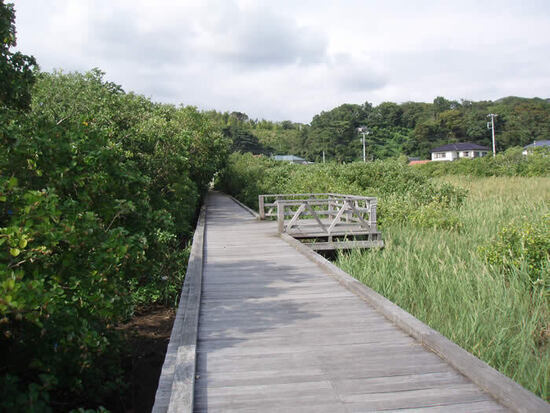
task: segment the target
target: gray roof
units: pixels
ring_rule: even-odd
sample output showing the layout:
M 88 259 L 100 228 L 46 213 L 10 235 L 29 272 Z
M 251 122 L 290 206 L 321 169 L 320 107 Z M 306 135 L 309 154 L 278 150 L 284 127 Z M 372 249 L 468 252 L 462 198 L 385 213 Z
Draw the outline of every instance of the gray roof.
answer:
M 274 160 L 283 161 L 305 161 L 305 159 L 297 156 L 291 155 L 275 155 L 272 157 Z
M 464 142 L 460 143 L 454 143 L 445 145 L 433 149 L 429 152 L 438 152 L 457 151 L 478 150 L 489 151 L 489 148 L 484 146 L 469 142 Z
M 534 141 L 534 142 L 530 144 L 525 146 L 524 149 L 526 149 L 536 147 L 541 147 L 550 146 L 550 140 L 541 140 L 539 141 Z

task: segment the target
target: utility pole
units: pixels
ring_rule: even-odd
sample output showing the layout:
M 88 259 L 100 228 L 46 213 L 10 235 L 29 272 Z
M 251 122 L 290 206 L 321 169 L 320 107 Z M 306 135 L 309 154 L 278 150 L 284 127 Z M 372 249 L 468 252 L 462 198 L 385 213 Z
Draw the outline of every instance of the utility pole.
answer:
M 497 156 L 496 155 L 495 133 L 494 120 L 494 118 L 498 116 L 497 114 L 492 114 L 492 113 L 486 116 L 491 118 L 491 122 L 488 122 L 487 125 L 488 129 L 491 129 L 492 133 L 492 141 L 493 153 L 493 157 Z
M 362 134 L 363 156 L 363 162 L 366 163 L 366 135 L 370 134 L 370 132 L 366 126 L 362 126 L 356 129 L 356 130 Z
M 323 165 L 325 162 L 325 152 L 323 149 L 322 153 Z
M 365 134 L 363 131 L 362 135 L 363 135 L 362 141 L 363 147 L 363 162 L 366 163 L 366 149 L 365 138 Z

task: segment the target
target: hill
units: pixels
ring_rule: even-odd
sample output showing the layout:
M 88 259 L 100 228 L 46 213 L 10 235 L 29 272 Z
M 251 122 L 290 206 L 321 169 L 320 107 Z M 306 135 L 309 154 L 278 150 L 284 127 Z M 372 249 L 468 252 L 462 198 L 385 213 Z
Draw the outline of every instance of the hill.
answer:
M 432 103 L 414 102 L 395 103 L 387 101 L 375 106 L 367 102 L 360 104 L 343 104 L 330 110 L 316 114 L 308 125 L 289 121 L 277 122 L 250 119 L 246 114 L 240 112 L 222 113 L 211 111 L 206 113 L 208 117 L 222 128 L 225 135 L 233 140 L 234 151 L 268 154 L 295 154 L 312 161 L 320 161 L 324 152 L 327 160 L 346 162 L 360 159 L 362 155 L 362 142 L 356 128 L 366 126 L 370 132 L 366 136 L 367 159 L 381 159 L 403 155 L 427 158 L 432 148 L 449 143 L 467 141 L 487 146 L 491 146 L 491 133 L 487 126 L 489 112 L 498 114 L 495 125 L 498 152 L 514 146 L 524 146 L 536 140 L 550 139 L 550 99 L 528 98 L 511 96 L 492 101 L 449 100 L 443 97 L 436 97 Z

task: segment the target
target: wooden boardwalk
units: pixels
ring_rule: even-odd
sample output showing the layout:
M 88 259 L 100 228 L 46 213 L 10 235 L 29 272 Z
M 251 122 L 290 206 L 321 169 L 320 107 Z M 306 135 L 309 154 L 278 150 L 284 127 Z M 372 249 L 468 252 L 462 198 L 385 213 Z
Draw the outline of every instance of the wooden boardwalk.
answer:
M 402 410 L 424 412 L 497 412 L 508 411 L 491 396 L 381 314 L 369 304 L 338 282 L 328 271 L 309 259 L 277 234 L 276 223 L 259 221 L 229 197 L 217 192 L 207 197 L 202 280 L 196 349 L 196 366 L 192 405 L 195 412 L 235 411 L 266 412 L 353 412 Z M 186 411 L 178 408 L 178 398 L 172 395 L 169 411 Z M 176 391 L 177 384 L 172 384 L 172 393 Z M 157 406 L 156 412 L 168 410 Z

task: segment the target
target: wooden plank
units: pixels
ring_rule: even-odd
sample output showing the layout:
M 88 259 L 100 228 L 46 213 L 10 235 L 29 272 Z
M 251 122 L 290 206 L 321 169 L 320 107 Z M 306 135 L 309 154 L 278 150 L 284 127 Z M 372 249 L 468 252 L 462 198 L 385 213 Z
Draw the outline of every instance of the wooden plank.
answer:
M 361 303 L 352 295 L 346 295 L 342 297 L 328 297 L 320 301 L 313 297 L 307 297 L 300 301 L 300 306 L 295 306 L 293 302 L 284 300 L 274 300 L 262 303 L 261 307 L 265 309 L 266 314 L 272 311 L 277 310 L 302 311 L 303 314 L 314 314 L 312 310 L 319 308 L 334 308 L 334 311 L 337 311 L 340 305 L 350 304 L 357 305 Z M 201 302 L 201 309 L 213 311 L 220 311 L 224 312 L 230 310 L 237 310 L 243 308 L 250 310 L 260 308 L 252 302 L 248 303 L 230 302 L 226 302 L 222 300 L 213 300 L 207 303 Z
M 198 322 L 202 273 L 202 269 L 204 241 L 204 233 L 206 222 L 206 208 L 202 207 L 194 236 L 181 298 L 163 367 L 152 412 L 156 413 L 173 412 L 188 412 L 193 410 L 196 351 L 195 352 L 198 333 Z
M 198 323 L 202 284 L 203 268 L 203 256 L 205 236 L 206 216 L 206 209 L 202 208 L 190 255 L 185 281 L 189 281 L 189 293 L 184 315 L 183 328 L 180 340 L 175 367 L 168 413 L 189 412 L 193 410 L 194 398 L 194 390 L 196 363 L 196 348 L 198 336 Z M 195 236 L 198 240 L 195 246 Z
M 305 209 L 305 204 L 302 204 L 294 214 L 289 223 L 287 224 L 286 229 L 287 231 L 291 229 L 299 218 L 301 214 Z
M 220 396 L 211 396 L 208 392 L 208 396 L 202 398 L 198 398 L 197 403 L 198 407 L 207 407 L 214 410 L 232 408 L 236 408 L 240 409 L 255 406 L 261 412 L 264 406 L 279 404 L 288 404 L 296 407 L 308 402 L 325 403 L 341 403 L 337 396 L 331 388 L 329 383 L 323 382 L 312 382 L 307 388 L 305 383 L 296 383 L 289 385 L 287 391 L 281 391 L 277 393 L 255 394 L 232 394 Z M 269 388 L 269 385 L 261 388 Z
M 257 297 L 249 298 L 247 302 L 259 304 L 272 302 L 275 301 L 284 301 L 289 302 L 294 301 L 298 304 L 303 299 L 311 298 L 320 299 L 325 299 L 347 297 L 353 296 L 347 291 L 341 291 L 337 290 L 324 293 L 305 293 L 293 295 L 285 295 L 265 297 Z M 206 295 L 203 302 L 207 303 L 218 302 L 226 302 L 233 301 L 235 305 L 243 301 L 241 298 L 224 298 L 218 297 L 206 298 Z
M 311 367 L 307 369 L 286 369 L 283 367 L 276 370 L 257 370 L 250 372 L 221 372 L 199 371 L 200 378 L 197 382 L 198 385 L 206 385 L 209 387 L 220 387 L 262 384 L 295 383 L 304 380 L 315 380 L 321 377 L 326 378 L 328 373 L 325 369 L 318 367 Z M 340 368 L 330 372 L 331 378 L 331 382 L 341 376 L 345 376 L 351 379 L 357 379 L 405 375 L 417 375 L 433 373 L 444 373 L 449 371 L 449 366 L 441 361 L 440 362 L 420 365 L 416 364 L 399 367 L 395 366 L 386 367 L 382 366 L 376 366 L 365 368 L 361 371 L 356 369 Z
M 346 204 L 344 203 L 337 213 L 335 217 L 330 224 L 329 229 L 328 227 L 328 232 L 331 233 L 334 229 L 337 223 L 339 222 L 340 218 L 344 212 L 346 207 Z M 330 212 L 329 214 L 329 220 L 330 218 Z
M 278 337 L 250 338 L 247 340 L 236 338 L 217 338 L 199 339 L 199 345 L 206 349 L 221 349 L 238 345 L 242 348 L 262 346 L 307 345 L 312 347 L 311 351 L 320 351 L 316 348 L 331 345 L 343 345 L 372 343 L 377 341 L 386 342 L 393 340 L 397 340 L 401 338 L 400 332 L 390 331 L 379 332 L 375 335 L 368 336 L 361 332 L 355 333 L 351 332 L 345 335 L 311 336 L 287 337 Z
M 236 356 L 211 360 L 206 357 L 198 359 L 198 371 L 207 371 L 208 378 L 229 373 L 248 372 L 252 377 L 257 371 L 286 370 L 299 370 L 305 368 L 313 368 L 317 367 L 325 370 L 328 376 L 339 375 L 344 372 L 356 373 L 360 375 L 369 369 L 380 369 L 396 370 L 400 368 L 415 367 L 421 369 L 427 365 L 446 367 L 445 371 L 451 371 L 450 367 L 436 356 L 420 349 L 420 351 L 412 352 L 405 354 L 394 354 L 390 357 L 382 355 L 370 358 L 354 356 L 332 360 L 327 357 L 323 357 L 310 354 L 302 354 L 296 355 L 282 354 L 277 357 L 268 358 L 264 356 L 253 357 L 249 355 Z M 353 363 L 353 371 L 348 367 Z M 478 389 L 477 385 L 470 384 Z
M 256 413 L 260 411 L 264 413 L 278 412 L 277 413 L 292 411 L 292 407 L 295 406 L 300 405 L 300 413 L 332 413 L 340 411 L 345 411 L 345 407 L 342 402 L 337 402 L 317 401 L 313 400 L 303 404 L 294 403 L 293 406 L 287 406 L 279 404 L 268 406 L 265 404 L 259 407 L 252 404 L 247 407 L 240 406 L 237 408 L 225 408 L 222 410 L 226 413 L 236 412 L 243 413 Z M 204 406 L 196 410 L 197 413 L 213 411 Z
M 475 402 L 448 404 L 441 406 L 434 406 L 418 408 L 408 408 L 396 410 L 387 410 L 384 412 L 399 413 L 499 413 L 508 412 L 508 409 L 504 408 L 503 406 L 499 405 L 492 401 L 473 401 Z
M 300 345 L 274 346 L 250 346 L 245 349 L 235 348 L 236 347 L 221 349 L 215 352 L 205 352 L 204 356 L 209 360 L 218 358 L 233 357 L 231 356 L 241 357 L 245 356 L 248 357 L 261 356 L 266 357 L 288 355 L 298 355 L 302 353 L 312 353 L 312 349 L 306 345 L 298 344 Z M 381 340 L 369 343 L 349 344 L 346 349 L 357 354 L 370 354 L 373 356 L 382 352 L 387 348 L 389 352 L 407 351 L 412 348 L 422 348 L 421 345 L 409 337 L 401 337 L 397 340 L 384 342 Z M 338 345 L 324 345 L 321 350 L 326 357 L 332 357 L 336 358 L 341 352 L 341 347 Z M 202 349 L 198 349 L 199 354 Z M 340 380 L 348 380 L 344 378 Z
M 489 395 L 481 391 L 475 384 L 468 383 L 466 384 L 457 384 L 450 387 L 443 387 L 431 389 L 412 390 L 408 391 L 384 393 L 374 393 L 347 395 L 340 396 L 344 402 L 353 403 L 361 403 L 361 409 L 355 411 L 397 409 L 436 406 L 472 401 L 484 401 L 491 400 Z
M 223 312 L 210 310 L 201 309 L 200 316 L 200 321 L 206 323 L 200 327 L 208 330 L 212 324 L 212 328 L 219 328 L 215 323 L 227 323 L 225 326 L 229 327 L 238 325 L 240 320 L 245 325 L 258 318 L 263 318 L 267 316 L 273 319 L 284 319 L 294 326 L 303 323 L 307 323 L 311 325 L 317 322 L 326 321 L 339 324 L 342 323 L 350 325 L 363 321 L 371 322 L 376 321 L 385 322 L 386 320 L 379 314 L 359 306 L 353 307 L 343 307 L 335 312 L 332 308 L 328 307 L 324 309 L 317 310 L 313 313 L 302 316 L 304 310 L 282 307 L 277 311 L 271 311 L 267 312 L 260 309 L 238 309 Z
M 335 380 L 333 383 L 334 387 L 342 394 L 359 394 L 389 392 L 394 392 L 434 388 L 451 385 L 468 383 L 470 381 L 463 376 L 453 371 L 446 371 L 448 372 L 431 373 L 411 375 L 404 375 L 364 378 Z
M 316 394 L 309 394 L 296 396 L 288 399 L 277 397 L 266 397 L 260 400 L 254 399 L 230 401 L 226 400 L 216 403 L 206 403 L 198 407 L 199 409 L 204 408 L 208 411 L 241 411 L 264 412 L 268 408 L 275 409 L 280 412 L 285 411 L 290 411 L 299 407 L 301 412 L 301 406 L 305 406 L 313 404 L 319 404 L 322 406 L 331 405 L 333 410 L 338 405 L 340 412 L 344 408 L 343 403 L 330 393 L 324 392 L 320 392 Z M 319 409 L 314 410 L 319 412 Z
M 345 249 L 366 248 L 384 248 L 384 243 L 381 239 L 376 241 L 343 241 L 323 242 L 303 243 L 314 251 L 327 250 Z
M 302 339 L 305 341 L 311 339 L 319 339 L 330 338 L 335 334 L 342 336 L 349 333 L 349 327 L 345 326 L 336 329 L 331 322 L 315 325 L 308 325 L 308 327 L 299 327 L 292 326 L 285 328 L 280 327 L 275 329 L 271 328 L 273 321 L 268 320 L 263 323 L 258 323 L 254 326 L 246 328 L 240 328 L 220 329 L 208 331 L 201 330 L 199 337 L 200 340 L 218 339 L 237 339 L 254 340 L 267 338 L 286 337 L 290 340 L 297 339 Z M 370 334 L 389 331 L 396 331 L 394 326 L 383 323 L 375 324 L 367 322 L 366 323 L 353 325 L 353 328 L 358 330 L 363 329 L 368 330 Z M 347 356 L 342 356 L 343 360 Z M 432 355 L 432 353 L 426 353 Z

